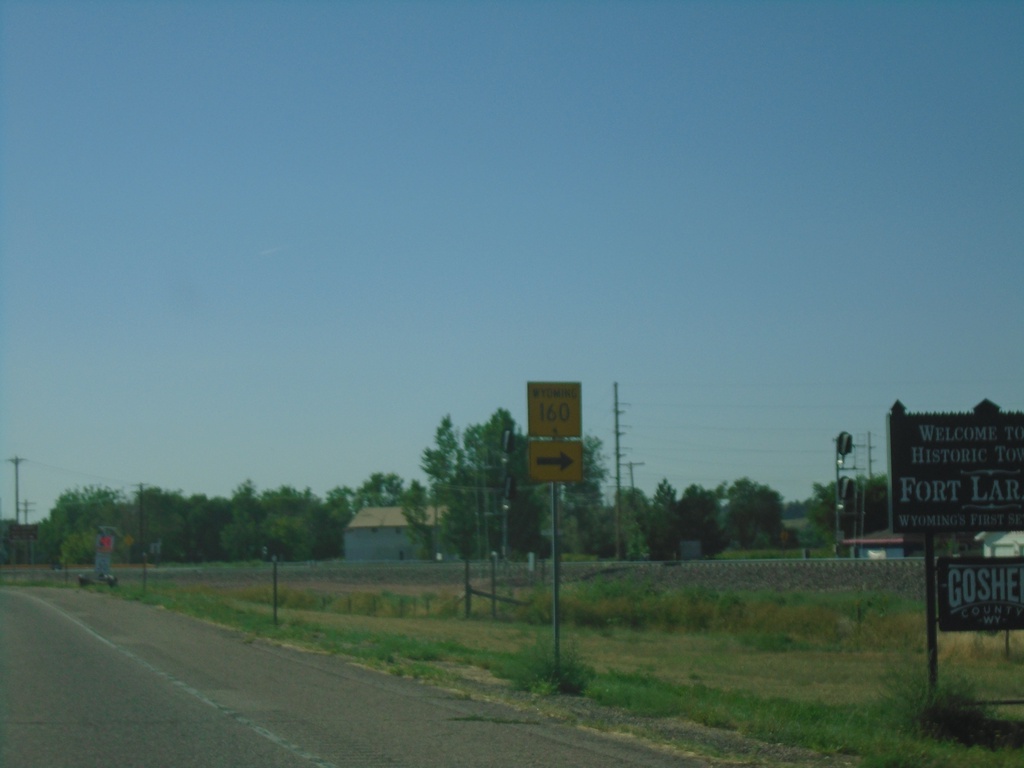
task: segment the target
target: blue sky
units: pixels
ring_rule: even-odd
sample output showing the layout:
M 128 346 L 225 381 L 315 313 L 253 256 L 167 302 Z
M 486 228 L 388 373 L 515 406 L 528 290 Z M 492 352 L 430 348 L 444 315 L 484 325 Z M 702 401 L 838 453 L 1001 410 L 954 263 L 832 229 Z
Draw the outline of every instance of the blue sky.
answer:
M 1015 3 L 69 2 L 2 2 L 0 112 L 0 456 L 21 456 L 20 491 L 38 521 L 66 487 L 147 483 L 192 494 L 227 495 L 246 478 L 263 488 L 356 486 L 376 470 L 421 480 L 420 457 L 445 413 L 460 427 L 484 421 L 501 406 L 524 424 L 528 380 L 581 381 L 583 430 L 602 439 L 613 468 L 613 383 L 619 384 L 623 448 L 637 486 L 650 493 L 663 477 L 677 489 L 750 477 L 797 501 L 833 476 L 832 438 L 843 429 L 873 443 L 873 471 L 885 470 L 885 414 L 898 398 L 914 411 L 967 410 L 986 397 L 1010 411 L 1024 408 L 1024 5 Z M 0 479 L 4 518 L 14 516 L 13 465 L 6 463 Z

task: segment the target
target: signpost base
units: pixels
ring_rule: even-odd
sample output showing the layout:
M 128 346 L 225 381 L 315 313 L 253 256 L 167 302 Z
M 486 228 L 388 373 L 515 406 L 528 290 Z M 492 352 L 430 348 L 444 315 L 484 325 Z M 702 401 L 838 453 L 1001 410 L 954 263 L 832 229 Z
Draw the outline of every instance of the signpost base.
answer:
M 926 597 L 927 645 L 929 691 L 934 692 L 938 682 L 937 613 L 937 584 L 935 562 L 934 533 L 928 532 L 925 537 L 925 563 Z

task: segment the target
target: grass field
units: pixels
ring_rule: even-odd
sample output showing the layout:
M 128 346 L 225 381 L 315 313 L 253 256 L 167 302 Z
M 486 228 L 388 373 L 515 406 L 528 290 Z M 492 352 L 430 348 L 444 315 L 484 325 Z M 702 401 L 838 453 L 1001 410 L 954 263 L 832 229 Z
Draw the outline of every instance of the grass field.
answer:
M 1024 699 L 1024 647 L 1019 636 L 1010 636 L 1008 656 L 1005 634 L 940 634 L 939 687 L 927 689 L 924 612 L 919 603 L 879 593 L 801 594 L 714 592 L 706 590 L 658 591 L 647 586 L 596 582 L 565 589 L 562 602 L 563 665 L 578 669 L 585 700 L 631 713 L 629 730 L 665 741 L 656 724 L 668 720 L 690 721 L 772 743 L 808 749 L 868 767 L 1017 768 L 1024 763 L 1021 745 L 1024 707 L 977 707 L 976 700 Z M 475 598 L 473 616 L 466 620 L 458 594 L 441 592 L 416 595 L 361 591 L 328 595 L 287 588 L 278 592 L 278 624 L 274 624 L 270 587 L 221 588 L 159 586 L 145 592 L 132 586 L 113 592 L 237 628 L 257 637 L 350 657 L 395 673 L 453 685 L 461 679 L 490 680 L 496 694 L 516 686 L 549 695 L 554 689 L 536 660 L 551 648 L 550 595 L 543 591 L 520 594 L 524 606 L 499 606 L 497 621 L 491 618 L 491 602 Z M 686 741 L 675 746 L 725 759 L 719 748 Z M 545 696 L 556 708 L 559 695 Z

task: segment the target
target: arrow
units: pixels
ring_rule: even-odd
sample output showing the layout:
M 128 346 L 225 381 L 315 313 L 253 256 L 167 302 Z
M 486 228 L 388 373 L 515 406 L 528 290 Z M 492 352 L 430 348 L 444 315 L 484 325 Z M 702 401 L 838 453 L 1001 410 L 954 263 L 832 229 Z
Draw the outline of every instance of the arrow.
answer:
M 537 466 L 558 466 L 563 471 L 573 463 L 572 458 L 567 455 L 562 451 L 558 457 L 543 456 L 537 457 Z

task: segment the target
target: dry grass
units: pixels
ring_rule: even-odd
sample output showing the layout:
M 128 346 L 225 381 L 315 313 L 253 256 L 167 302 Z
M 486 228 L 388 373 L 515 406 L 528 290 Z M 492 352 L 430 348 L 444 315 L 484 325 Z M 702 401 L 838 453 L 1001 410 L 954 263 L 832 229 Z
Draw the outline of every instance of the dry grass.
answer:
M 828 606 L 766 602 L 752 599 L 718 608 L 714 620 L 727 628 L 698 631 L 655 629 L 633 630 L 623 627 L 580 627 L 562 623 L 562 642 L 573 643 L 584 660 L 599 672 L 643 673 L 679 685 L 703 685 L 715 689 L 832 705 L 852 705 L 877 701 L 897 668 L 926 669 L 924 611 L 863 611 L 850 615 Z M 343 632 L 361 632 L 377 635 L 402 635 L 432 642 L 451 643 L 477 652 L 512 653 L 551 633 L 549 623 L 530 624 L 505 620 L 491 621 L 489 600 L 473 599 L 473 620 L 463 620 L 464 605 L 455 591 L 419 594 L 352 591 L 330 596 L 283 588 L 278 592 L 282 620 L 314 624 Z M 1024 699 L 1024 675 L 1019 674 L 1024 657 L 1024 636 L 1011 633 L 1008 659 L 1005 633 L 939 633 L 940 670 L 972 678 L 982 696 L 992 700 Z M 239 601 L 268 606 L 271 595 L 269 587 L 217 590 Z M 1002 710 L 1009 717 L 1024 717 L 1024 706 Z
M 884 621 L 876 618 L 865 631 L 874 639 L 898 650 L 832 650 L 802 647 L 766 650 L 732 635 L 706 632 L 603 630 L 562 627 L 562 641 L 574 643 L 585 660 L 599 671 L 639 672 L 681 685 L 700 685 L 764 696 L 839 705 L 876 702 L 895 666 L 926 666 L 923 618 L 899 615 Z M 479 616 L 470 621 L 417 617 L 377 616 L 283 608 L 281 617 L 324 625 L 338 630 L 404 635 L 430 641 L 454 643 L 474 651 L 513 652 L 551 631 L 549 627 L 494 621 Z M 959 674 L 969 674 L 986 696 L 996 699 L 1024 698 L 1024 677 L 1019 672 L 1024 650 L 1022 638 L 1011 638 L 1011 660 L 1004 659 L 1003 636 L 971 635 L 940 635 L 940 668 L 956 669 Z

